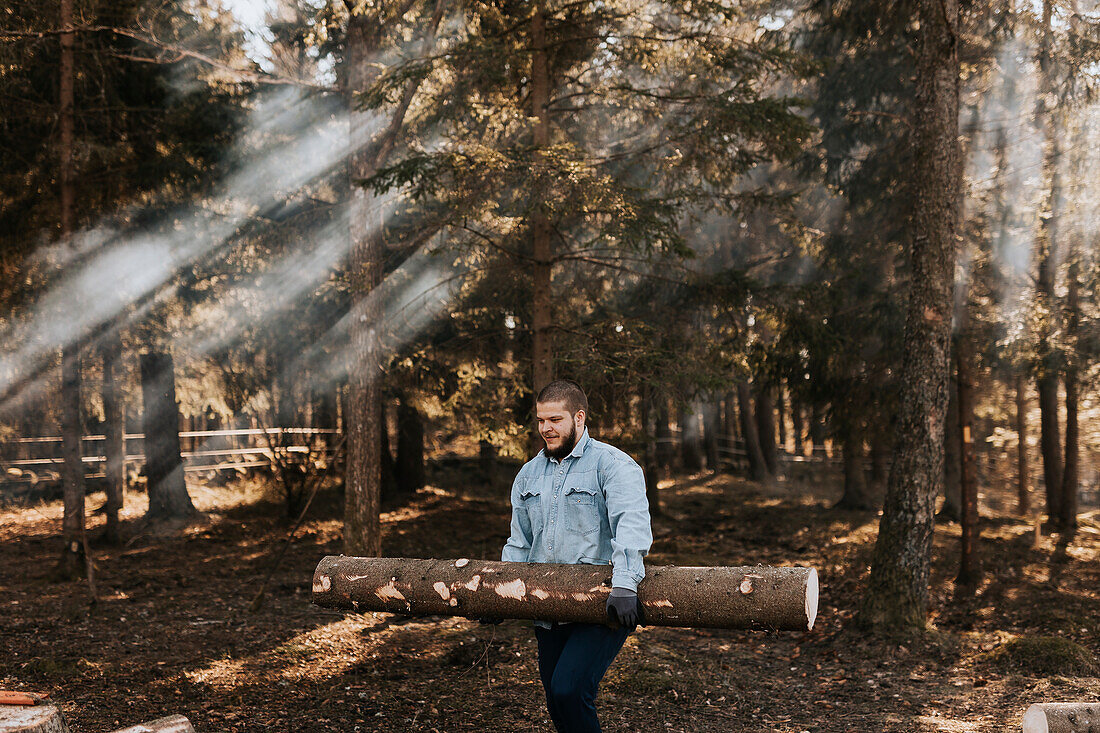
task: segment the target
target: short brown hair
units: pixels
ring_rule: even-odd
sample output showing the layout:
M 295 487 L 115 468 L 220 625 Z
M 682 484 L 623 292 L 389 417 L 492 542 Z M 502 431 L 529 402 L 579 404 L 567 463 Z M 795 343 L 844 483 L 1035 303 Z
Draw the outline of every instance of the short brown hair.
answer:
M 547 385 L 538 393 L 536 402 L 540 404 L 552 402 L 563 402 L 567 410 L 573 415 L 580 411 L 584 411 L 587 417 L 589 406 L 586 394 L 578 384 L 570 380 L 556 380 Z

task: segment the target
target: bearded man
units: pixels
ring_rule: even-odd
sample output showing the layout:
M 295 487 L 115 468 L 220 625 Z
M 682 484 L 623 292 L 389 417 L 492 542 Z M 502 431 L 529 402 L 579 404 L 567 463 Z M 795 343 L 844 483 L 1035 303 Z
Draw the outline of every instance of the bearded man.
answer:
M 559 733 L 598 733 L 600 728 L 594 703 L 601 679 L 641 617 L 636 588 L 645 575 L 643 560 L 653 540 L 643 472 L 639 465 L 623 451 L 591 438 L 585 425 L 589 401 L 577 383 L 559 379 L 541 390 L 536 399 L 537 428 L 546 446 L 519 471 L 511 491 L 511 534 L 502 552 L 502 561 L 612 565 L 612 590 L 607 602 L 609 625 L 535 621 L 539 669 L 551 718 Z

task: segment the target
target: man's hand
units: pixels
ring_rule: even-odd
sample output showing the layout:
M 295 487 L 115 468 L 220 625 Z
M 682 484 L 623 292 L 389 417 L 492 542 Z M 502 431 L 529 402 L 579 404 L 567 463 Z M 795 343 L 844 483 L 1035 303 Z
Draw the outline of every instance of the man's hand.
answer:
M 636 592 L 627 588 L 613 587 L 606 605 L 606 609 L 608 617 L 622 627 L 633 632 L 642 620 L 641 609 Z
M 478 618 L 477 620 L 480 625 L 498 625 L 502 623 L 503 619 L 497 618 Z

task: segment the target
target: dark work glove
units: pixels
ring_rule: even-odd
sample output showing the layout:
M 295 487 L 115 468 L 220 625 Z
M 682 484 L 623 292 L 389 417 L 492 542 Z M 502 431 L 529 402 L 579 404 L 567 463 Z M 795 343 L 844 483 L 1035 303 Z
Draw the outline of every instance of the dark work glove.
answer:
M 607 601 L 606 608 L 609 619 L 632 632 L 642 620 L 641 609 L 636 592 L 625 588 L 613 587 Z
M 502 623 L 503 619 L 497 618 L 478 618 L 477 620 L 480 625 L 498 625 Z

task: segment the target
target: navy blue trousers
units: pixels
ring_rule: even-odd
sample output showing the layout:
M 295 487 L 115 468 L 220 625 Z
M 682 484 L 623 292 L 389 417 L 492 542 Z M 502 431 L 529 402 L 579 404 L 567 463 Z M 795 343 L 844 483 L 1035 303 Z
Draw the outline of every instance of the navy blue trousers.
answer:
M 594 704 L 600 682 L 628 636 L 628 630 L 595 624 L 569 623 L 555 625 L 550 629 L 535 627 L 539 656 L 539 671 L 545 689 L 548 709 L 558 733 L 600 733 L 600 728 Z

